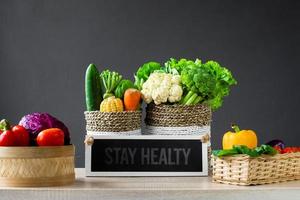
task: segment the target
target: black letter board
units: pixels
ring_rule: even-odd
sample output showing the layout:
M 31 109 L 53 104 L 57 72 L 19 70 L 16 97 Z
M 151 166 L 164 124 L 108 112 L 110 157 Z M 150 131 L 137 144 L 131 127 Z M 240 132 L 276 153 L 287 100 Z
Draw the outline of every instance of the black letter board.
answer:
M 85 160 L 87 176 L 205 176 L 208 174 L 207 153 L 207 144 L 201 142 L 201 136 L 169 136 L 149 135 L 127 136 L 113 136 L 90 135 L 86 136 L 93 139 L 93 143 L 89 145 L 86 144 L 86 156 Z

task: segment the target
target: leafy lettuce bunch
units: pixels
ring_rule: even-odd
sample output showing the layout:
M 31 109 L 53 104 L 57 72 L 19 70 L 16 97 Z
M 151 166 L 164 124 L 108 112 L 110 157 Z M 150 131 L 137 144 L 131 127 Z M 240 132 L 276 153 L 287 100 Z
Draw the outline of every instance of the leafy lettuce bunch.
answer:
M 161 70 L 162 68 L 160 64 L 161 63 L 153 62 L 148 62 L 139 67 L 139 68 L 134 77 L 135 77 L 135 81 L 134 85 L 140 90 L 142 89 L 142 85 L 146 82 L 150 75 L 150 74 L 154 72 L 154 71 Z
M 220 150 L 215 150 L 213 151 L 213 155 L 219 157 L 226 156 L 230 156 L 240 154 L 245 154 L 250 156 L 251 157 L 257 157 L 263 154 L 270 155 L 275 155 L 278 153 L 276 149 L 269 145 L 262 145 L 253 149 L 251 149 L 244 145 L 234 145 L 232 149 Z
M 164 69 L 165 67 L 165 71 L 172 71 L 172 69 L 175 69 L 180 75 L 182 71 L 182 70 L 188 66 L 194 65 L 195 63 L 194 61 L 185 59 L 183 58 L 179 60 L 173 59 L 175 58 L 170 58 L 170 60 L 168 60 L 165 64 Z M 195 60 L 198 61 L 200 60 Z
M 179 103 L 186 105 L 194 105 L 200 103 L 206 103 L 214 110 L 222 106 L 223 98 L 229 94 L 230 90 L 230 86 L 235 85 L 237 82 L 233 77 L 230 71 L 218 63 L 214 61 L 210 61 L 203 63 L 198 58 L 194 61 L 185 59 L 181 59 L 178 61 L 175 59 L 170 59 L 170 61 L 166 62 L 165 66 L 172 69 L 176 69 L 181 75 L 181 79 L 184 89 L 185 94 Z

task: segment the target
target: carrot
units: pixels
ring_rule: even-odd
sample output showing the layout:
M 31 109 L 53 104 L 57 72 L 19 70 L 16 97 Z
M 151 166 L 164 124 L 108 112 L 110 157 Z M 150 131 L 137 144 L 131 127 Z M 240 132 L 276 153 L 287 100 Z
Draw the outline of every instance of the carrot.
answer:
M 138 109 L 139 107 L 140 102 L 141 98 L 141 94 L 139 90 L 131 88 L 130 88 L 126 90 L 124 94 L 124 102 L 125 110 L 128 111 L 134 111 Z

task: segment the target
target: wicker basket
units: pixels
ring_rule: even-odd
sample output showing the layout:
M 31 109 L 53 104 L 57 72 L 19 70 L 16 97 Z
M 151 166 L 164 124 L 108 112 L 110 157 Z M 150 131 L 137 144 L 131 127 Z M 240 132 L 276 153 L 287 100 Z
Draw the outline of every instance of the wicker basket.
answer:
M 146 111 L 146 117 L 145 122 L 147 126 L 147 132 L 150 134 L 160 134 L 164 135 L 167 134 L 186 135 L 203 134 L 210 133 L 210 127 L 212 112 L 211 114 L 211 109 L 207 106 L 202 104 L 190 106 L 182 105 L 166 105 L 162 104 L 160 105 L 156 105 L 152 103 L 147 106 Z
M 229 184 L 240 185 L 254 185 L 274 183 L 300 179 L 300 152 L 296 153 L 278 154 L 274 156 L 263 155 L 259 157 L 252 158 L 247 155 L 225 156 L 221 158 L 212 155 L 213 175 L 213 182 L 225 183 Z
M 0 186 L 22 186 L 26 187 L 41 186 L 55 186 L 71 184 L 75 181 L 74 162 L 74 155 L 75 149 L 73 145 L 69 145 L 65 146 L 45 147 L 0 147 Z
M 141 132 L 141 118 L 142 114 L 141 111 L 135 111 L 113 112 L 109 112 L 91 111 L 87 111 L 83 114 L 85 114 L 86 124 L 86 129 L 88 133 L 105 134 L 115 133 L 116 134 L 140 134 Z

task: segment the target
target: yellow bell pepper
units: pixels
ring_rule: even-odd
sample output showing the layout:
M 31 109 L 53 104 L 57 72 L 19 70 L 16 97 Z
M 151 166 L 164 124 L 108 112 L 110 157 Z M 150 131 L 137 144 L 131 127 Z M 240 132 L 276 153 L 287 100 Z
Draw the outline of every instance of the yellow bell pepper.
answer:
M 252 149 L 256 147 L 258 142 L 256 134 L 253 130 L 240 130 L 238 126 L 236 125 L 232 125 L 232 129 L 236 132 L 232 132 L 230 131 L 224 134 L 222 144 L 223 142 L 223 149 L 232 149 L 234 145 L 245 145 L 250 148 Z

